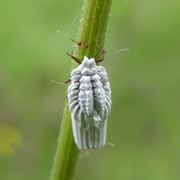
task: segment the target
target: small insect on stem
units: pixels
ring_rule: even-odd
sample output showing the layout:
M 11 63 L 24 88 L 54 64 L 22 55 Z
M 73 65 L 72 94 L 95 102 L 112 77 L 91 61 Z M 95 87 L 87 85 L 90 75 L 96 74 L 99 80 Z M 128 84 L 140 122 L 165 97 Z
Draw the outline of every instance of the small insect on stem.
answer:
M 79 59 L 68 53 L 68 55 L 74 59 L 79 65 L 78 67 L 74 69 L 71 73 L 70 84 L 68 87 L 67 98 L 68 100 L 69 110 L 71 114 L 73 134 L 75 142 L 78 148 L 82 150 L 100 148 L 106 144 L 106 140 L 107 120 L 111 110 L 112 101 L 111 100 L 111 92 L 110 85 L 107 74 L 105 68 L 101 66 L 97 66 L 94 58 L 87 58 L 85 55 L 82 62 Z

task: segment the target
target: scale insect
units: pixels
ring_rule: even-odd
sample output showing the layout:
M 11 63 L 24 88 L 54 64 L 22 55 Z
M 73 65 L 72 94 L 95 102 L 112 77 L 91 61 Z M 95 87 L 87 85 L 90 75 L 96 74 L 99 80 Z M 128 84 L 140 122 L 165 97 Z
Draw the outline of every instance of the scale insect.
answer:
M 96 65 L 95 58 L 88 58 L 84 56 L 82 63 L 76 68 L 71 72 L 70 83 L 68 87 L 67 95 L 69 110 L 71 114 L 73 134 L 75 142 L 79 150 L 93 149 L 100 148 L 106 144 L 106 140 L 107 120 L 111 110 L 111 103 L 112 105 L 111 96 L 111 92 L 110 85 L 107 74 L 106 70 L 104 67 Z M 71 57 L 79 63 L 75 57 L 71 55 Z

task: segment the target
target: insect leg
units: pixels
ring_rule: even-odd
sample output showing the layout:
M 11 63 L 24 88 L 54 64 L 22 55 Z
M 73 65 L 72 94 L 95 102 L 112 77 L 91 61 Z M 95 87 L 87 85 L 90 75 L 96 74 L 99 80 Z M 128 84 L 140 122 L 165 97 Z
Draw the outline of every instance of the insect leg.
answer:
M 81 64 L 81 60 L 78 58 L 67 52 L 68 57 L 69 56 L 79 64 Z
M 69 78 L 66 82 L 65 80 L 65 84 L 67 85 L 72 82 L 71 81 Z
M 83 42 L 78 42 L 72 39 L 70 40 L 75 43 L 78 47 L 83 48 L 88 48 L 88 44 L 82 43 Z
M 103 61 L 104 59 L 104 55 L 106 51 L 102 48 L 97 54 L 96 56 L 98 56 L 99 53 L 100 55 L 100 59 L 97 59 L 96 62 L 98 63 Z

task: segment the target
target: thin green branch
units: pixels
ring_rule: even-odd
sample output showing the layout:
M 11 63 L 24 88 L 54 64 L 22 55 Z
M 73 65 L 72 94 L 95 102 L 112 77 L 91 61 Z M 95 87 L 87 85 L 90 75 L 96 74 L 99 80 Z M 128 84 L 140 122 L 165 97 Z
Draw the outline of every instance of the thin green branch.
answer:
M 76 47 L 73 55 L 78 58 L 82 60 L 85 55 L 89 57 L 93 57 L 97 60 L 101 57 L 101 53 L 104 45 L 107 26 L 107 24 L 109 17 L 109 13 L 111 5 L 111 0 L 84 0 L 84 4 L 82 10 L 82 14 L 81 16 L 79 29 L 77 37 L 77 47 Z M 55 156 L 54 163 L 52 168 L 50 180 L 68 180 L 72 179 L 79 151 L 76 146 L 74 142 L 71 125 L 71 120 L 68 108 L 67 101 L 65 104 L 63 120 L 62 121 L 60 133 L 58 140 L 57 148 Z M 75 67 L 75 63 L 73 63 L 73 67 Z

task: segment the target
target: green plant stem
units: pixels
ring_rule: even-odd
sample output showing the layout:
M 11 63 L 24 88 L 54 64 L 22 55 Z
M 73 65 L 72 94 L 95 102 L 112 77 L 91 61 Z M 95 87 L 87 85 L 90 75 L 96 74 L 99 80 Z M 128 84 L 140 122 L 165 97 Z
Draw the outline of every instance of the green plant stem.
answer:
M 104 46 L 107 24 L 109 17 L 109 13 L 111 5 L 111 0 L 84 0 L 84 4 L 82 10 L 82 14 L 81 16 L 79 29 L 76 42 L 78 43 L 73 54 L 75 56 L 82 60 L 85 55 L 90 58 L 93 57 L 97 60 L 101 58 L 102 54 L 103 46 Z M 79 152 L 74 142 L 71 125 L 71 120 L 68 108 L 67 102 L 65 103 L 64 114 L 63 119 L 61 124 L 61 128 L 58 140 L 57 148 L 55 156 L 54 163 L 52 168 L 50 180 L 68 180 L 72 179 L 78 156 Z M 72 67 L 75 67 L 75 63 L 73 63 Z

